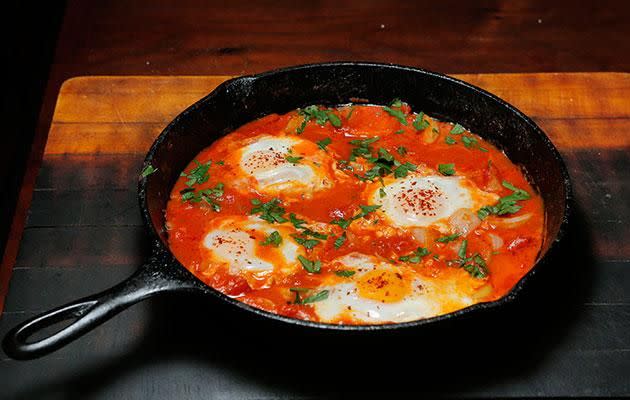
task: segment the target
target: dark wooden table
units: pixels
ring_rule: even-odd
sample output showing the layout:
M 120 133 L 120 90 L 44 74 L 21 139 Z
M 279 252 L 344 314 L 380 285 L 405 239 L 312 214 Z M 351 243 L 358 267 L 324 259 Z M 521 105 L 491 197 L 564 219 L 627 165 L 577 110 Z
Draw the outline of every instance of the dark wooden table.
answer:
M 562 251 L 566 262 L 550 273 L 522 301 L 501 315 L 411 337 L 376 342 L 360 338 L 339 341 L 331 338 L 277 337 L 287 332 L 260 328 L 255 332 L 224 310 L 186 299 L 157 299 L 135 307 L 66 349 L 40 361 L 17 363 L 3 358 L 0 363 L 1 398 L 192 398 L 215 395 L 236 398 L 310 397 L 353 390 L 360 381 L 372 383 L 370 394 L 394 390 L 465 397 L 478 396 L 630 395 L 630 269 L 628 194 L 630 153 L 627 76 L 616 77 L 609 86 L 593 85 L 601 90 L 589 93 L 589 80 L 578 87 L 566 80 L 561 88 L 512 97 L 517 89 L 473 80 L 514 102 L 540 121 L 567 159 L 579 198 L 574 227 Z M 381 2 L 318 3 L 216 4 L 181 0 L 174 4 L 116 1 L 103 3 L 68 1 L 50 74 L 9 240 L 0 268 L 0 306 L 7 295 L 9 277 L 13 274 L 0 325 L 0 334 L 30 314 L 112 285 L 131 273 L 146 255 L 146 242 L 139 223 L 135 194 L 135 175 L 146 144 L 172 116 L 202 92 L 198 87 L 156 119 L 140 120 L 149 124 L 138 134 L 130 124 L 117 128 L 128 138 L 136 138 L 134 155 L 120 151 L 128 142 L 86 140 L 79 133 L 71 150 L 57 147 L 56 162 L 41 162 L 60 85 L 69 77 L 94 74 L 194 75 L 251 73 L 291 64 L 331 60 L 356 59 L 403 63 L 451 73 L 473 72 L 630 71 L 628 7 L 626 2 L 560 2 L 550 9 L 544 2 L 491 1 L 464 5 L 446 2 L 394 6 Z M 566 108 L 557 115 L 546 105 L 553 96 Z M 225 327 L 199 318 L 208 312 Z M 86 132 L 104 138 L 104 132 L 95 125 Z M 437 351 L 446 343 L 456 343 L 446 351 Z M 49 148 L 60 145 L 52 134 Z M 80 152 L 82 145 L 99 157 Z

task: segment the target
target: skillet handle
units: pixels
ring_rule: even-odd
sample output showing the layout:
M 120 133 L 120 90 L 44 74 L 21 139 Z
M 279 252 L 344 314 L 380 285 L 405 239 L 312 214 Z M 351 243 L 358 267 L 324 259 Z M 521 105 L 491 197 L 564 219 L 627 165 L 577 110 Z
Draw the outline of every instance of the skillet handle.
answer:
M 35 359 L 50 353 L 71 342 L 135 303 L 160 293 L 175 292 L 192 292 L 199 291 L 200 287 L 193 279 L 186 279 L 181 271 L 164 271 L 165 267 L 152 257 L 150 261 L 138 269 L 131 277 L 117 285 L 100 293 L 75 301 L 41 314 L 20 324 L 7 333 L 2 344 L 6 354 L 12 358 L 19 360 Z M 62 321 L 73 321 L 62 329 L 35 341 L 27 341 L 31 336 Z

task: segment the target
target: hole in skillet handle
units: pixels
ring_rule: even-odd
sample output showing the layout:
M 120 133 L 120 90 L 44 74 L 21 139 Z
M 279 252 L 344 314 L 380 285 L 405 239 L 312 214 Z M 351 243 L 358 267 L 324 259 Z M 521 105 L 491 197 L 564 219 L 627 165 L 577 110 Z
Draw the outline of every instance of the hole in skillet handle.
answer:
M 158 257 L 153 256 L 150 260 L 138 269 L 131 277 L 117 285 L 100 293 L 83 298 L 43 313 L 20 324 L 7 333 L 2 344 L 3 349 L 8 356 L 17 360 L 28 360 L 38 358 L 48 354 L 75 340 L 133 304 L 155 295 L 170 292 L 194 292 L 199 290 L 199 285 L 192 280 L 176 272 L 177 268 L 172 268 L 159 261 Z M 62 329 L 51 329 L 56 325 L 64 323 Z

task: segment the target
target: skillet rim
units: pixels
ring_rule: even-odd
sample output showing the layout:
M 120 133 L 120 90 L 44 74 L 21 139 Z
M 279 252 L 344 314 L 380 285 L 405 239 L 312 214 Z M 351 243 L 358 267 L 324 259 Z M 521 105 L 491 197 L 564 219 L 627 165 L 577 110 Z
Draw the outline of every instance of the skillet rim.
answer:
M 162 241 L 158 232 L 150 217 L 146 196 L 148 176 L 139 180 L 138 189 L 139 200 L 143 221 L 152 239 L 152 250 L 154 254 L 162 253 L 169 268 L 177 268 L 185 273 L 186 277 L 195 281 L 204 295 L 210 294 L 245 311 L 252 312 L 260 317 L 309 328 L 315 328 L 330 331 L 386 331 L 424 326 L 504 306 L 514 301 L 543 264 L 549 263 L 550 253 L 557 249 L 559 243 L 566 234 L 572 210 L 573 196 L 572 186 L 567 167 L 560 153 L 551 140 L 533 120 L 510 103 L 483 89 L 462 80 L 443 74 L 419 68 L 390 63 L 340 61 L 332 62 L 305 64 L 275 69 L 257 74 L 244 75 L 229 79 L 219 85 L 208 94 L 188 107 L 174 118 L 162 131 L 152 144 L 145 157 L 142 168 L 150 165 L 157 151 L 176 125 L 190 114 L 196 112 L 202 105 L 216 97 L 220 93 L 241 82 L 250 82 L 283 73 L 324 68 L 339 67 L 384 68 L 426 75 L 472 90 L 474 95 L 485 97 L 503 107 L 515 117 L 527 124 L 532 132 L 540 137 L 559 167 L 564 191 L 564 204 L 562 220 L 554 237 L 547 239 L 552 241 L 544 252 L 540 252 L 535 263 L 529 271 L 519 279 L 507 293 L 496 300 L 477 303 L 453 312 L 432 317 L 399 323 L 383 324 L 345 325 L 308 321 L 284 316 L 254 307 L 232 298 L 201 281 L 178 261 L 167 245 Z

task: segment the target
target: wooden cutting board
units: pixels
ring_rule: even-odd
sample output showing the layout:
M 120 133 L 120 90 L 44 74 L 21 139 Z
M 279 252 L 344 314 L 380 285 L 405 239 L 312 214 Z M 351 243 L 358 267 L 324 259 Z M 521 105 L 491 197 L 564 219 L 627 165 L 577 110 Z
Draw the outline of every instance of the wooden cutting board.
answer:
M 521 356 L 532 358 L 525 367 L 516 362 L 496 372 L 492 353 L 487 363 L 476 359 L 474 363 L 502 376 L 502 383 L 455 385 L 449 393 L 460 396 L 607 395 L 630 395 L 630 178 L 630 73 L 570 73 L 566 74 L 486 74 L 455 76 L 488 90 L 516 106 L 539 123 L 562 153 L 573 180 L 577 205 L 565 264 L 547 292 L 539 294 L 538 306 L 520 310 L 531 319 L 519 328 L 518 339 L 550 342 L 541 352 L 538 346 L 527 347 Z M 69 80 L 61 88 L 20 249 L 13 267 L 8 293 L 6 280 L 0 283 L 0 297 L 5 299 L 0 332 L 36 313 L 113 285 L 131 273 L 145 259 L 147 249 L 135 193 L 141 161 L 153 140 L 177 114 L 228 78 L 220 76 L 158 77 L 125 76 L 121 77 L 82 77 Z M 229 350 L 216 349 L 200 358 L 218 360 L 215 364 L 199 363 L 188 353 L 183 362 L 174 355 L 182 348 L 170 344 L 172 337 L 188 336 L 164 322 L 155 322 L 151 303 L 133 308 L 48 358 L 29 363 L 19 363 L 5 359 L 0 362 L 6 393 L 27 397 L 47 392 L 52 387 L 69 394 L 61 388 L 83 379 L 96 382 L 99 375 L 112 376 L 119 360 L 132 360 L 125 389 L 100 382 L 100 390 L 113 393 L 158 393 L 165 398 L 218 396 L 248 398 L 247 393 L 263 393 L 268 397 L 292 396 L 302 388 L 268 385 L 266 380 L 248 369 L 245 379 L 238 368 L 229 368 Z M 156 349 L 169 349 L 166 360 L 179 360 L 180 365 L 156 367 L 151 361 Z M 338 390 L 327 384 L 312 388 L 304 382 L 310 393 L 326 394 Z M 237 382 L 253 377 L 258 379 L 246 387 Z M 406 381 L 401 389 L 422 390 Z M 471 373 L 484 383 L 484 371 Z M 202 341 L 199 334 L 192 334 L 191 342 Z M 179 367 L 188 372 L 178 376 L 173 372 Z M 154 327 L 168 332 L 155 336 Z

